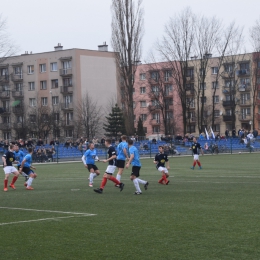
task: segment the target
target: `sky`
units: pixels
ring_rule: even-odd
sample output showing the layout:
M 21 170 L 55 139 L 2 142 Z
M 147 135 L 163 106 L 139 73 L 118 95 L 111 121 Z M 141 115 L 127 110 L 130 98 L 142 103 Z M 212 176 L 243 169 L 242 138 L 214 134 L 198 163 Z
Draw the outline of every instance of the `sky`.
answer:
M 109 46 L 109 51 L 112 51 L 111 44 L 111 0 L 46 0 L 42 1 L 30 0 L 0 0 L 1 6 L 0 12 L 7 20 L 7 30 L 10 36 L 19 48 L 17 54 L 21 54 L 27 51 L 35 53 L 52 51 L 57 43 L 61 43 L 64 49 L 77 48 L 96 50 L 98 46 L 106 42 Z M 144 14 L 144 27 L 145 32 L 143 40 L 143 59 L 146 59 L 147 55 L 152 49 L 157 39 L 160 39 L 163 34 L 165 25 L 174 14 L 178 13 L 187 7 L 190 7 L 194 13 L 204 15 L 210 17 L 215 16 L 223 21 L 226 26 L 234 20 L 239 26 L 243 26 L 246 40 L 248 39 L 248 30 L 260 16 L 260 0 L 249 0 L 245 1 L 237 0 L 214 0 L 216 1 L 205 0 L 143 0 Z M 251 51 L 249 41 L 246 44 L 246 50 Z

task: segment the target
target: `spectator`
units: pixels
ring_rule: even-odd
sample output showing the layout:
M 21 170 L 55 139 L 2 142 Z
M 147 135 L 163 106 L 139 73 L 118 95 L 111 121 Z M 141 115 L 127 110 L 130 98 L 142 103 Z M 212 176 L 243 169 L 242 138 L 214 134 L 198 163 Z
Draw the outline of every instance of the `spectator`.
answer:
M 250 142 L 254 142 L 255 140 L 254 136 L 250 131 L 247 136 L 247 137 Z
M 199 140 L 204 140 L 205 137 L 204 136 L 202 132 L 199 136 Z
M 55 145 L 59 145 L 59 142 L 57 138 L 55 140 Z
M 153 144 L 156 144 L 157 142 L 155 138 L 153 138 L 152 141 Z
M 258 134 L 258 132 L 255 128 L 253 131 L 253 134 L 254 138 L 257 138 Z
M 41 138 L 40 138 L 37 143 L 37 146 L 43 146 L 43 142 Z
M 54 140 L 51 140 L 50 143 L 50 145 L 55 145 L 55 144 Z
M 64 148 L 65 146 L 68 150 L 68 148 L 70 145 L 69 140 L 66 140 L 64 144 Z
M 232 131 L 232 137 L 235 138 L 236 136 L 236 130 L 234 128 Z
M 135 137 L 133 135 L 130 139 L 134 142 L 136 141 Z
M 207 153 L 209 151 L 209 147 L 207 143 L 207 141 L 204 145 L 204 149 Z
M 229 131 L 230 130 L 226 129 L 225 134 L 226 139 L 228 139 L 229 135 Z
M 176 138 L 175 136 L 175 140 L 177 143 L 181 143 L 183 140 L 182 136 L 179 134 L 177 134 Z
M 102 137 L 101 140 L 101 145 L 104 146 L 105 144 L 105 137 Z

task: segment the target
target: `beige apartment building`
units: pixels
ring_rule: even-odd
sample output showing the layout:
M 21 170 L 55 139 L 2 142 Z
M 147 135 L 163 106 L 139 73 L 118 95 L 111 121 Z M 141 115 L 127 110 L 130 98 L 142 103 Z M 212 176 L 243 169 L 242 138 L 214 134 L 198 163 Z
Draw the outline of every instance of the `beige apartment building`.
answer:
M 117 100 L 117 87 L 116 65 L 114 56 L 114 52 L 108 52 L 108 46 L 105 44 L 98 46 L 98 50 L 74 49 L 63 50 L 61 43 L 54 47 L 54 51 L 34 54 L 27 52 L 19 56 L 8 57 L 0 66 L 0 138 L 5 139 L 9 139 L 19 138 L 17 128 L 21 127 L 25 116 L 25 110 L 32 114 L 33 108 L 48 107 L 55 112 L 56 121 L 59 125 L 59 120 L 63 118 L 63 125 L 55 135 L 57 137 L 76 138 L 77 125 L 75 123 L 77 116 L 77 107 L 81 100 L 88 94 L 99 106 L 106 109 L 111 99 Z M 36 137 L 32 129 L 27 137 Z M 48 139 L 53 138 L 55 133 L 50 133 Z M 30 114 L 30 120 L 34 122 L 34 115 Z

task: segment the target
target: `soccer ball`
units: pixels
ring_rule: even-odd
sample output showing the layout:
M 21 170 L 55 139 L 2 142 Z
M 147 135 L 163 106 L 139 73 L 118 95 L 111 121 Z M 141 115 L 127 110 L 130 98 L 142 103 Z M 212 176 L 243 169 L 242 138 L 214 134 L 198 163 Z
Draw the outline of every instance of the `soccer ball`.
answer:
M 238 153 L 241 154 L 241 152 Z

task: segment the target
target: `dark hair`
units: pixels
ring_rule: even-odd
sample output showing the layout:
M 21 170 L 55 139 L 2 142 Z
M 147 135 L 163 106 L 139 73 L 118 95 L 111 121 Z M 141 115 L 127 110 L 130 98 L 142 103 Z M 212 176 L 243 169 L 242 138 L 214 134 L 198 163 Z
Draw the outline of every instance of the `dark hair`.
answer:
M 33 150 L 30 146 L 28 149 L 28 153 L 31 153 Z
M 157 147 L 160 148 L 164 149 L 164 147 L 160 145 L 160 146 Z
M 112 141 L 111 140 L 111 139 L 106 139 L 105 142 L 109 143 L 110 145 Z
M 133 140 L 129 139 L 128 142 L 129 145 L 133 145 Z
M 122 135 L 121 138 L 122 140 L 126 140 L 127 138 L 127 136 L 126 135 Z

